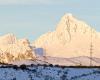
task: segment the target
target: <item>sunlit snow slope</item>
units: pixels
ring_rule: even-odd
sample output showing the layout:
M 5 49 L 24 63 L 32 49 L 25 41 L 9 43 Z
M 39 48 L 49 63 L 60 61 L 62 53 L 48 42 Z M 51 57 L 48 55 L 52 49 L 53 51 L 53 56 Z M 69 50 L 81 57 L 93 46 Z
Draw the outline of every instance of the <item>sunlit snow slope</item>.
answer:
M 93 56 L 96 57 L 100 58 L 100 33 L 95 31 L 95 30 L 84 22 L 80 20 L 79 20 L 71 14 L 65 14 L 61 19 L 61 20 L 58 24 L 56 30 L 52 32 L 49 32 L 40 36 L 40 38 L 33 42 L 33 45 L 37 47 L 41 47 L 44 48 L 44 49 L 46 53 L 45 55 L 47 56 L 58 57 L 70 58 L 71 57 L 86 56 L 90 56 L 90 46 L 92 41 L 93 48 L 92 46 L 93 50 Z

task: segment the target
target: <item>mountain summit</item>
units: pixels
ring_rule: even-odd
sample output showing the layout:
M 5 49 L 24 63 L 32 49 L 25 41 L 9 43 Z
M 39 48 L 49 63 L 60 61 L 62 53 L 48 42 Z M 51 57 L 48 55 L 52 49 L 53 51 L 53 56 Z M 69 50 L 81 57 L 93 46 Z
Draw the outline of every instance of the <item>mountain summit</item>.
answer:
M 18 60 L 18 61 L 22 60 L 31 59 L 35 59 L 35 54 L 32 49 L 28 40 L 26 39 L 18 39 L 13 35 L 15 34 L 9 33 L 11 34 L 7 34 L 5 35 L 0 37 L 0 62 L 3 63 L 8 63 L 9 62 Z
M 58 24 L 55 31 L 51 32 L 49 32 L 41 36 L 40 37 L 40 38 L 33 42 L 33 45 L 37 47 L 41 47 L 44 48 L 45 52 L 45 56 L 60 57 L 68 58 L 72 57 L 83 56 L 90 56 L 90 52 L 91 44 L 93 45 L 93 55 L 94 57 L 98 57 L 100 56 L 99 52 L 100 54 L 99 46 L 100 48 L 100 33 L 97 32 L 91 27 L 84 22 L 80 20 L 79 20 L 76 18 L 71 14 L 65 14 L 61 19 L 61 20 Z
M 8 44 L 12 44 L 16 42 L 17 39 L 16 38 L 14 34 L 10 33 L 8 34 L 7 34 L 3 36 L 0 37 L 0 44 L 4 45 Z

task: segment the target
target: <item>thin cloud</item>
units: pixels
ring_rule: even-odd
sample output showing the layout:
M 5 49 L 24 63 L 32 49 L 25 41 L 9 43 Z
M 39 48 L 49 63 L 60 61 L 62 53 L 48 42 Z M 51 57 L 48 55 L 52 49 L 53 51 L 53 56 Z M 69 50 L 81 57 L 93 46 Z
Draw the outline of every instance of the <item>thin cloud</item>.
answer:
M 39 4 L 43 4 L 47 5 L 54 4 L 62 4 L 63 2 L 64 1 L 54 0 L 0 0 L 0 5 L 18 5 L 16 4 L 20 5 L 19 4 L 25 5 L 30 4 L 37 4 L 35 5 Z

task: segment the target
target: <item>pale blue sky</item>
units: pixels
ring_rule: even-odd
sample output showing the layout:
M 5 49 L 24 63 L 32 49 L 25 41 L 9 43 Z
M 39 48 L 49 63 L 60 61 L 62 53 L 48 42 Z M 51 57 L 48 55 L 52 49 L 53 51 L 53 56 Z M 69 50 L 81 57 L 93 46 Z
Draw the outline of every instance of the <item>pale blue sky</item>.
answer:
M 31 41 L 36 39 L 41 35 L 49 31 L 53 31 L 56 27 L 57 24 L 62 16 L 66 13 L 71 13 L 75 16 L 82 20 L 87 22 L 88 24 L 92 26 L 98 31 L 100 31 L 100 0 L 0 0 L 0 35 L 2 35 L 8 33 L 13 33 L 19 38 L 29 38 Z

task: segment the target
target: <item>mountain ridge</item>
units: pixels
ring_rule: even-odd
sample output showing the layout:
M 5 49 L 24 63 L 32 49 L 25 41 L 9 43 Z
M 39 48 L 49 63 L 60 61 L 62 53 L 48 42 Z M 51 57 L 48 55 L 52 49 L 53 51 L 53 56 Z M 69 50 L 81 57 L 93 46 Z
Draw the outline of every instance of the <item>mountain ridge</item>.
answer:
M 7 34 L 3 36 L 0 37 L 0 62 L 3 63 L 7 63 L 12 61 L 19 60 L 19 61 L 25 59 L 35 59 L 35 54 L 32 49 L 28 40 L 26 39 L 18 39 L 13 35 L 15 34 L 10 33 L 8 34 Z
M 62 56 L 60 57 L 70 57 L 85 56 L 90 56 L 90 45 L 92 41 L 93 44 L 95 49 L 94 49 L 95 54 L 94 55 L 95 57 L 99 57 L 100 56 L 99 53 L 100 52 L 98 48 L 100 47 L 100 34 L 97 32 L 92 28 L 84 22 L 79 20 L 72 16 L 74 15 L 71 14 L 65 14 L 61 19 L 61 20 L 58 24 L 55 31 L 44 34 L 39 38 L 33 42 L 33 45 L 37 46 L 35 47 L 40 47 L 44 48 L 46 52 L 46 56 L 58 57 Z M 92 39 L 91 37 L 92 34 Z
M 82 56 L 87 56 L 89 57 L 88 59 L 89 61 L 90 55 L 91 43 L 92 45 L 92 53 L 93 58 L 96 57 L 96 58 L 100 58 L 100 49 L 99 51 L 100 43 L 100 33 L 95 31 L 95 30 L 88 25 L 84 22 L 75 18 L 72 14 L 65 14 L 61 19 L 61 20 L 58 24 L 55 30 L 56 31 L 50 32 L 46 32 L 48 33 L 44 34 L 41 36 L 31 44 L 28 39 L 18 39 L 14 34 L 10 33 L 6 35 L 0 37 L 0 62 L 5 63 L 13 62 L 13 61 L 30 60 L 35 60 L 38 56 L 42 55 L 41 56 L 49 57 L 48 56 L 60 58 L 61 56 L 64 60 L 64 58 L 70 58 Z M 100 59 L 94 59 L 97 61 Z

